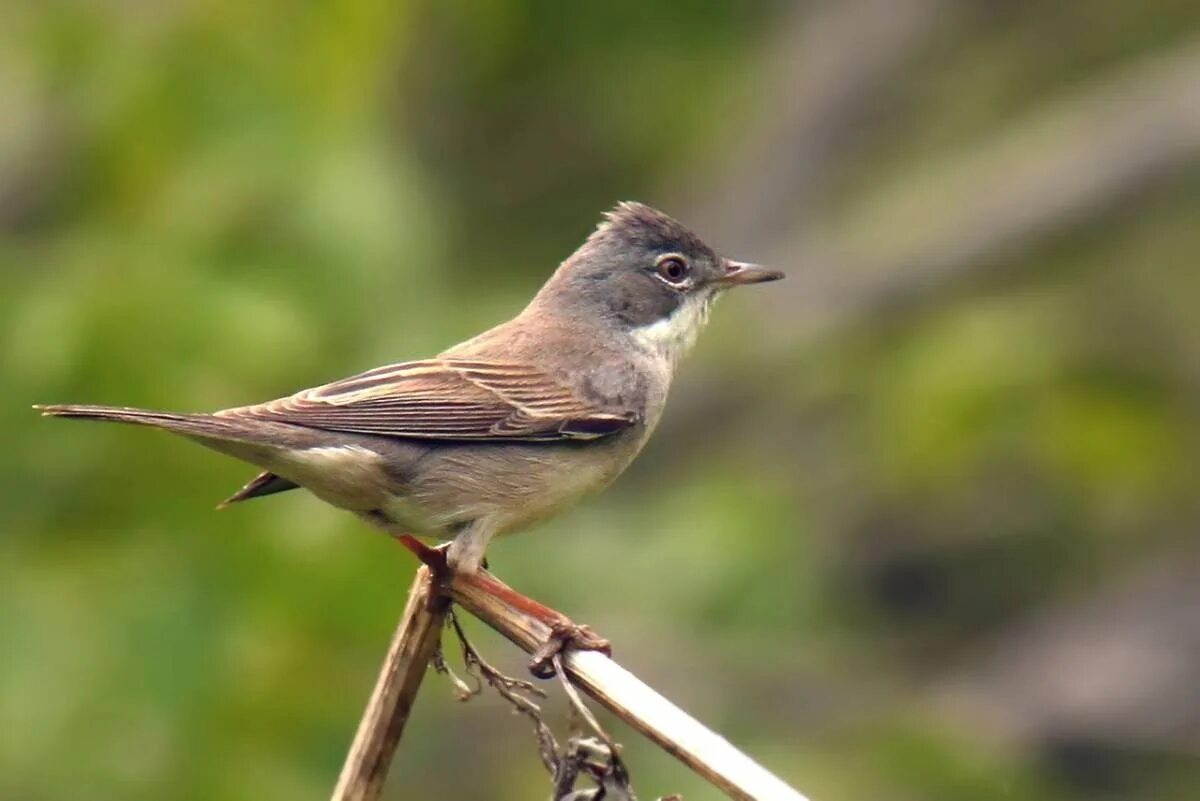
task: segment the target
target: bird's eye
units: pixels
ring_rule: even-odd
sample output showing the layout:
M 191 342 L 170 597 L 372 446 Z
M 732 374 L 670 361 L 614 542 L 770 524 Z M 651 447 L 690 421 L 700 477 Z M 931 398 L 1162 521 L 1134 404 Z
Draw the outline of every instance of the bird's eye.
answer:
M 685 282 L 689 276 L 691 270 L 682 256 L 672 254 L 660 258 L 657 263 L 657 272 L 660 278 L 672 285 L 679 285 Z

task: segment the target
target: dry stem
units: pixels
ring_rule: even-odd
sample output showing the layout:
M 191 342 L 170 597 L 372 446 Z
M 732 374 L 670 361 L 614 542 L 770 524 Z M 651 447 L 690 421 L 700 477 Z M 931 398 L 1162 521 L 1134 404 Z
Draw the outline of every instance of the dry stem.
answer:
M 418 570 L 408 597 L 408 601 L 332 796 L 332 801 L 372 801 L 379 797 L 392 759 L 428 665 L 438 646 L 440 634 L 449 605 L 447 599 L 435 596 L 431 571 L 422 565 Z
M 597 651 L 568 650 L 562 657 L 562 664 L 575 685 L 614 714 L 731 797 L 743 801 L 806 801 L 805 797 L 645 684 L 604 654 Z M 555 636 L 554 628 L 506 599 L 517 594 L 489 573 L 482 572 L 472 577 L 455 576 L 447 589 L 454 601 L 527 652 L 536 653 Z
M 735 800 L 748 801 L 806 801 L 805 797 L 632 675 L 602 652 L 569 650 L 557 656 L 547 646 L 562 636 L 564 616 L 525 598 L 484 570 L 474 576 L 455 576 L 437 589 L 530 654 L 551 652 L 550 661 L 563 677 Z M 428 566 L 420 568 L 404 614 L 335 791 L 332 801 L 373 801 L 379 797 L 386 772 L 427 665 L 438 652 L 439 633 L 446 615 L 446 597 L 429 601 L 434 590 Z M 469 669 L 496 688 L 513 689 L 502 679 L 499 688 L 492 674 L 501 675 L 470 651 L 466 653 Z M 584 714 L 611 750 L 616 765 L 618 758 L 611 740 L 585 710 Z M 574 706 L 582 707 L 572 685 L 564 682 Z

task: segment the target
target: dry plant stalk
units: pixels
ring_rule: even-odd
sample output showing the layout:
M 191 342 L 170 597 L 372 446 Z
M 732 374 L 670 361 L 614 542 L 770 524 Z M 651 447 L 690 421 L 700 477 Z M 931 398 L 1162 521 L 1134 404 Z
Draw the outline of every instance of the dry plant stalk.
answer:
M 562 657 L 562 663 L 572 681 L 589 696 L 732 798 L 742 801 L 806 801 L 805 797 L 605 655 L 597 651 L 568 650 Z M 447 590 L 454 601 L 527 652 L 536 653 L 554 638 L 553 628 L 524 609 L 507 601 L 515 592 L 485 571 L 474 577 L 454 577 Z
M 369 801 L 379 798 L 395 751 L 429 663 L 437 649 L 450 600 L 435 593 L 432 573 L 427 566 L 421 566 L 417 571 L 402 618 L 394 635 L 375 687 L 364 712 L 332 797 L 333 801 Z
M 731 797 L 740 801 L 808 801 L 805 797 L 600 652 L 569 650 L 553 660 L 581 690 Z M 432 582 L 429 568 L 420 568 L 405 611 L 341 775 L 332 801 L 373 801 L 380 796 L 384 778 L 427 664 L 436 652 L 447 607 L 431 605 Z M 530 654 L 543 652 L 557 636 L 556 625 L 567 619 L 550 609 L 511 600 L 524 598 L 484 570 L 471 577 L 455 576 L 440 589 L 452 600 Z

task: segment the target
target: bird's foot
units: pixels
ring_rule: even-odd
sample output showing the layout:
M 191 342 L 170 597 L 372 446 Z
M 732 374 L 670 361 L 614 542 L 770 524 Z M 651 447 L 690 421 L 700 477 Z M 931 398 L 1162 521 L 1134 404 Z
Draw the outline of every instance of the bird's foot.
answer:
M 457 572 L 447 559 L 450 543 L 431 547 L 410 534 L 398 534 L 394 537 L 431 570 L 438 585 L 444 592 L 453 581 L 461 580 L 474 585 L 487 594 L 525 613 L 549 627 L 550 634 L 546 642 L 534 652 L 528 667 L 534 676 L 545 679 L 555 676 L 554 660 L 571 649 L 599 651 L 611 657 L 611 643 L 586 626 L 576 623 L 561 613 L 511 588 L 484 570 L 467 573 Z
M 552 621 L 550 638 L 532 654 L 529 664 L 529 670 L 535 677 L 546 679 L 553 677 L 556 672 L 554 665 L 555 657 L 563 654 L 570 649 L 599 651 L 607 656 L 612 656 L 611 642 L 597 634 L 587 625 L 577 624 L 562 615 L 560 620 Z

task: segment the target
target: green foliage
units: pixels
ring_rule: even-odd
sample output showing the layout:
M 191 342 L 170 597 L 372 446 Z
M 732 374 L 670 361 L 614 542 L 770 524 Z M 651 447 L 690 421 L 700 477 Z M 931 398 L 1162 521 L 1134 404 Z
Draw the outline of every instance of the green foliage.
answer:
M 212 512 L 253 470 L 149 431 L 38 420 L 28 405 L 65 400 L 199 410 L 254 402 L 391 360 L 425 356 L 514 312 L 613 201 L 638 197 L 685 217 L 719 191 L 727 160 L 776 120 L 769 89 L 794 56 L 782 32 L 801 11 L 773 4 L 354 3 L 30 3 L 7 9 L 0 31 L 0 434 L 0 799 L 320 798 L 332 784 L 407 588 L 412 560 L 390 542 L 299 492 Z M 1152 567 L 1194 554 L 1200 319 L 1200 169 L 1187 165 L 983 258 L 989 269 L 898 312 L 867 316 L 815 340 L 768 288 L 725 302 L 680 383 L 660 436 L 613 490 L 538 531 L 496 544 L 490 559 L 507 581 L 609 635 L 622 661 L 819 800 L 1195 798 L 1194 728 L 1163 726 L 1141 740 L 1120 730 L 1070 730 L 961 709 L 945 699 L 978 664 L 1025 653 L 1022 625 L 1126 586 Z M 785 226 L 800 232 L 815 219 L 888 242 L 887 222 L 861 213 L 897 193 L 922 214 L 940 166 L 1090 85 L 1195 40 L 1200 24 L 1194 3 L 948 3 L 922 46 L 900 64 L 824 167 L 810 216 Z M 398 758 L 390 797 L 527 799 L 546 795 L 531 735 L 493 699 L 465 708 L 431 675 Z M 712 793 L 631 733 L 616 726 L 641 795 Z M 1054 746 L 1101 739 L 1122 759 L 1120 772 L 1084 771 Z M 480 634 L 494 660 L 518 671 L 520 656 Z M 761 143 L 766 164 L 790 157 L 791 140 Z M 785 263 L 796 274 L 819 273 L 822 263 Z

